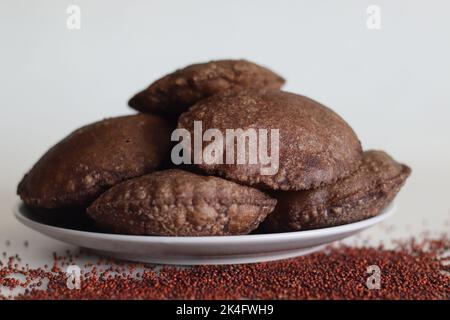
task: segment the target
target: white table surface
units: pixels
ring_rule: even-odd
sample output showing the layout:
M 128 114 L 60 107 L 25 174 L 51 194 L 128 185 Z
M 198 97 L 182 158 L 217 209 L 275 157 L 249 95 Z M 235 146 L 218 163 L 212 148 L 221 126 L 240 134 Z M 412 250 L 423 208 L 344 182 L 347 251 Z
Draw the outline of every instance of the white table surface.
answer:
M 369 31 L 366 26 L 366 9 L 372 1 L 279 1 L 275 2 L 209 1 L 139 1 L 115 2 L 78 0 L 82 15 L 82 30 L 70 31 L 66 28 L 66 7 L 73 2 L 55 0 L 45 1 L 2 0 L 0 4 L 0 144 L 1 156 L 0 205 L 0 252 L 18 253 L 32 265 L 42 265 L 51 261 L 52 252 L 66 250 L 69 246 L 36 233 L 19 224 L 12 215 L 12 209 L 18 199 L 15 193 L 16 185 L 23 175 L 46 149 L 78 126 L 109 116 L 130 113 L 125 103 L 132 94 L 163 74 L 193 62 L 226 57 L 243 57 L 272 67 L 288 79 L 286 89 L 307 95 L 335 109 L 354 127 L 365 147 L 385 149 L 397 159 L 411 166 L 414 172 L 398 197 L 398 212 L 388 221 L 391 231 L 388 236 L 382 227 L 364 232 L 363 237 L 370 237 L 375 242 L 418 235 L 426 230 L 436 233 L 449 233 L 450 205 L 450 38 L 449 4 L 445 1 L 376 1 L 382 11 L 382 29 Z

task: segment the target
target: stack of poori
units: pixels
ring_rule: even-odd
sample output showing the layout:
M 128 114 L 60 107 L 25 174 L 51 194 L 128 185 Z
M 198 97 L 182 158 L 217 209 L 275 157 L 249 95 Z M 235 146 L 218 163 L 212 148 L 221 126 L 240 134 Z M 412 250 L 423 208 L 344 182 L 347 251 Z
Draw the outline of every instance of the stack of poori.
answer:
M 141 113 L 132 115 L 107 119 L 79 128 L 47 151 L 19 183 L 17 192 L 27 206 L 61 215 L 67 210 L 78 208 L 92 218 L 98 226 L 112 232 L 142 235 L 190 236 L 236 235 L 258 232 L 282 232 L 321 228 L 350 223 L 377 215 L 391 202 L 411 172 L 408 166 L 398 163 L 383 151 L 363 151 L 359 140 L 352 128 L 332 110 L 309 98 L 280 90 L 285 80 L 269 69 L 244 60 L 223 60 L 192 65 L 165 76 L 131 98 L 129 105 Z M 279 154 L 276 174 L 261 175 L 261 163 L 236 164 L 200 162 L 195 164 L 174 165 L 171 160 L 171 133 L 177 128 L 194 132 L 194 121 L 201 121 L 204 130 L 217 129 L 224 132 L 229 128 L 279 129 Z M 201 141 L 203 148 L 212 141 Z

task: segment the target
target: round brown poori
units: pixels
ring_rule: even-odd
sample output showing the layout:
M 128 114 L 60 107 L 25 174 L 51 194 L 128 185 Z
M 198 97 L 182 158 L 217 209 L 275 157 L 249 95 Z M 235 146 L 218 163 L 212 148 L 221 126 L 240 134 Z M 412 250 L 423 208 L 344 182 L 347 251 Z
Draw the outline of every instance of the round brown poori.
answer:
M 245 60 L 219 60 L 191 65 L 167 75 L 151 84 L 149 87 L 133 96 L 129 101 L 129 105 L 133 108 L 142 112 L 159 114 L 172 119 L 176 119 L 183 112 L 198 101 L 205 98 L 226 90 L 232 90 L 237 91 L 245 88 L 258 89 L 280 89 L 285 82 L 283 78 L 267 68 Z
M 291 93 L 275 90 L 264 91 L 244 90 L 239 92 L 233 91 L 224 92 L 198 102 L 179 118 L 178 128 L 188 129 L 193 136 L 194 126 L 194 121 L 201 121 L 203 131 L 213 128 L 225 133 L 227 129 L 279 129 L 279 167 L 275 175 L 261 175 L 262 164 L 247 164 L 207 163 L 203 161 L 196 165 L 207 173 L 217 175 L 244 184 L 266 189 L 299 190 L 319 187 L 331 183 L 350 174 L 358 168 L 362 157 L 362 150 L 360 142 L 354 131 L 343 119 L 330 109 L 307 97 Z M 210 142 L 202 142 L 204 150 Z M 225 143 L 222 152 L 226 154 Z
M 17 193 L 28 206 L 52 209 L 74 206 L 85 206 L 89 204 L 103 192 L 120 181 L 152 172 L 168 159 L 170 151 L 170 137 L 173 127 L 163 119 L 152 115 L 138 114 L 107 119 L 79 128 L 47 151 L 24 177 L 18 186 Z
M 396 161 L 386 153 L 382 151 L 371 150 L 364 153 L 362 164 L 358 170 L 350 176 L 335 183 L 321 188 L 303 191 L 282 191 L 272 194 L 278 201 L 276 209 L 264 222 L 260 230 L 275 232 L 293 231 L 322 228 L 351 223 L 369 218 L 379 214 L 391 202 L 405 182 L 412 171 L 409 167 Z

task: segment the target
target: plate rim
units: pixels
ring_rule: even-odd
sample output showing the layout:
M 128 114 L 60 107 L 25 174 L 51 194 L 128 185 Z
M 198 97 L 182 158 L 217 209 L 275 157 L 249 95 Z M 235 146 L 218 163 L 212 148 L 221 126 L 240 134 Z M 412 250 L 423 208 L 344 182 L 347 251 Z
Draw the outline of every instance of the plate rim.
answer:
M 62 232 L 68 235 L 77 236 L 81 236 L 87 238 L 94 238 L 98 240 L 111 240 L 132 241 L 140 243 L 158 242 L 161 243 L 182 244 L 186 245 L 199 243 L 206 240 L 215 244 L 224 244 L 250 242 L 262 242 L 266 240 L 272 241 L 303 240 L 321 237 L 331 236 L 348 232 L 365 229 L 378 223 L 390 217 L 397 210 L 397 202 L 394 200 L 379 214 L 373 217 L 359 221 L 347 224 L 331 227 L 310 230 L 263 234 L 236 235 L 226 236 L 201 236 L 197 237 L 191 236 L 157 236 L 135 235 L 129 235 L 106 233 L 78 230 L 54 226 L 36 221 L 27 217 L 21 212 L 25 205 L 22 201 L 18 201 L 15 205 L 13 210 L 15 218 L 21 223 L 27 227 L 41 233 L 41 231 L 29 225 L 37 226 L 37 228 L 46 228 L 56 232 Z

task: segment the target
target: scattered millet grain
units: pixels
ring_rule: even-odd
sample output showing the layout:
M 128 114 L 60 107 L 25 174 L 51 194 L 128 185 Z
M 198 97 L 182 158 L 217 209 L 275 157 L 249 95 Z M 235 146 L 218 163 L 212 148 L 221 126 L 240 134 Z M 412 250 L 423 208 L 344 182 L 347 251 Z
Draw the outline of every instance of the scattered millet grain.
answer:
M 66 267 L 74 264 L 81 254 L 73 254 L 69 252 L 62 256 L 53 255 L 54 260 L 52 268 L 31 268 L 27 265 L 22 266 L 18 256 L 8 257 L 0 268 L 0 286 L 10 290 L 22 288 L 22 294 L 1 296 L 0 299 L 197 299 L 450 299 L 450 273 L 449 258 L 450 240 L 447 236 L 439 239 L 397 243 L 394 249 L 366 247 L 333 246 L 324 251 L 293 259 L 257 264 L 218 266 L 199 266 L 187 268 L 165 267 L 158 269 L 151 265 L 145 264 L 121 262 L 103 258 L 94 263 L 85 264 L 81 269 L 80 289 L 68 289 Z M 381 289 L 367 289 L 366 282 L 368 277 L 367 268 L 371 265 L 378 265 L 381 271 Z

